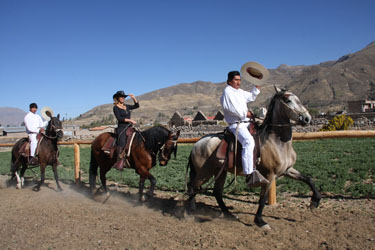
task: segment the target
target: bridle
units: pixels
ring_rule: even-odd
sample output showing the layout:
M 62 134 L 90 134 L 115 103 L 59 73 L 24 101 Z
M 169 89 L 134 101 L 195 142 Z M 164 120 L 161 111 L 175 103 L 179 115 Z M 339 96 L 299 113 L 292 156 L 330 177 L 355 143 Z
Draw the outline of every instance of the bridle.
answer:
M 168 140 L 160 147 L 159 152 L 159 163 L 161 160 L 168 161 L 169 159 L 169 157 L 165 155 L 166 145 L 169 141 L 171 141 L 173 145 L 173 147 L 174 149 L 177 145 L 177 140 Z
M 54 136 L 50 136 L 45 133 L 42 135 L 45 137 L 52 140 L 58 139 L 59 135 L 57 134 L 64 129 L 58 128 L 52 123 L 52 118 L 49 124 L 50 128 L 49 130 L 55 132 L 56 135 Z

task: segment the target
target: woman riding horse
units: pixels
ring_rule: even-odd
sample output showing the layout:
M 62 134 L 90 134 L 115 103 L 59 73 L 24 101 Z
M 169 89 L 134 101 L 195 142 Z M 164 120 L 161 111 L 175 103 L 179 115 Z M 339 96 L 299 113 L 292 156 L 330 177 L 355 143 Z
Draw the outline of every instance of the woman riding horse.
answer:
M 133 94 L 126 95 L 123 91 L 117 91 L 113 96 L 114 104 L 113 111 L 118 122 L 118 126 L 116 130 L 117 138 L 117 149 L 116 147 L 117 155 L 117 159 L 116 163 L 112 167 L 122 171 L 124 167 L 124 156 L 123 152 L 126 144 L 126 129 L 133 125 L 137 122 L 131 119 L 131 110 L 139 108 L 139 104 Z M 134 102 L 134 105 L 124 104 L 125 98 L 128 96 L 130 96 Z

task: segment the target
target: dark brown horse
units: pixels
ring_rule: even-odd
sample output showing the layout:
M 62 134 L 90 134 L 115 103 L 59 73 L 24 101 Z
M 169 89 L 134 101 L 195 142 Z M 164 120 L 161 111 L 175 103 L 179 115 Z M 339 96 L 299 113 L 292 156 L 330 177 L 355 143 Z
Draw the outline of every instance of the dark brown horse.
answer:
M 36 192 L 40 190 L 40 186 L 44 183 L 45 177 L 45 169 L 47 165 L 52 165 L 57 187 L 59 191 L 63 191 L 59 183 L 57 170 L 58 160 L 58 155 L 59 153 L 57 144 L 58 140 L 63 137 L 62 124 L 59 118 L 61 116 L 53 117 L 48 111 L 47 114 L 51 118 L 46 129 L 45 134 L 40 134 L 41 138 L 37 151 L 40 165 L 41 179 L 39 183 L 33 188 Z M 16 176 L 17 180 L 17 188 L 22 188 L 24 181 L 24 175 L 26 170 L 28 166 L 28 157 L 23 155 L 20 151 L 22 146 L 26 143 L 28 143 L 28 138 L 22 138 L 16 142 L 12 149 L 11 166 L 11 179 L 12 181 Z M 18 172 L 21 165 L 22 167 L 19 176 Z
M 137 131 L 132 144 L 129 159 L 130 166 L 140 175 L 139 186 L 139 200 L 142 202 L 144 185 L 146 179 L 150 180 L 151 185 L 147 196 L 152 198 L 156 182 L 156 180 L 149 171 L 152 167 L 156 165 L 156 157 L 158 156 L 160 166 L 166 166 L 173 151 L 176 157 L 177 149 L 177 140 L 181 131 L 179 131 L 175 134 L 165 128 L 160 126 L 156 126 L 141 132 Z M 91 192 L 94 196 L 94 192 L 98 167 L 100 167 L 100 178 L 104 191 L 108 193 L 106 185 L 106 174 L 111 168 L 116 161 L 116 153 L 111 157 L 105 153 L 102 149 L 109 137 L 115 137 L 115 134 L 111 133 L 102 133 L 92 142 L 91 151 L 91 157 L 89 173 L 89 179 Z

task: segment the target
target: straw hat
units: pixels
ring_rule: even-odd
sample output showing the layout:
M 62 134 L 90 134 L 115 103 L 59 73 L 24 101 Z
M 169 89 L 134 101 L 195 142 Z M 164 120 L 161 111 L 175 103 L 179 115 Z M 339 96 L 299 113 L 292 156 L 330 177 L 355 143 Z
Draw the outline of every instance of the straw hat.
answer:
M 41 111 L 41 115 L 45 120 L 50 121 L 50 119 L 54 116 L 54 112 L 53 112 L 52 108 L 46 106 L 42 108 Z
M 241 77 L 245 80 L 253 84 L 258 85 L 264 85 L 269 77 L 269 71 L 262 65 L 256 62 L 246 62 L 241 68 Z

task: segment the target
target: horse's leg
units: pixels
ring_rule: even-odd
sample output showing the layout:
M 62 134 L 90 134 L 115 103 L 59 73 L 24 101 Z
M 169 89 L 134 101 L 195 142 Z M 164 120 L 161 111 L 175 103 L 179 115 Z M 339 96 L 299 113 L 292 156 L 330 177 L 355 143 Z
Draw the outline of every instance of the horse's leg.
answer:
M 139 167 L 141 168 L 137 169 L 137 173 L 140 175 L 139 186 L 139 201 L 142 202 L 143 195 L 144 185 L 146 179 L 149 179 L 150 181 L 151 186 L 150 186 L 149 190 L 146 195 L 149 198 L 153 197 L 154 193 L 154 190 L 157 182 L 155 178 L 149 172 L 146 167 Z
M 289 168 L 285 173 L 284 175 L 290 178 L 301 181 L 305 182 L 309 186 L 313 193 L 311 199 L 310 209 L 316 208 L 318 207 L 321 199 L 321 196 L 319 192 L 316 188 L 313 182 L 310 177 L 305 176 L 302 174 L 297 170 L 293 168 Z
M 263 210 L 265 206 L 265 204 L 267 200 L 267 196 L 269 192 L 272 182 L 275 181 L 275 176 L 270 174 L 267 179 L 269 180 L 269 183 L 265 185 L 262 185 L 262 186 L 260 194 L 259 205 L 254 219 L 254 223 L 258 226 L 265 229 L 270 229 L 269 225 L 263 220 L 262 215 Z
M 27 168 L 27 164 L 26 162 L 22 162 L 22 167 L 20 172 L 21 178 L 21 187 L 25 186 L 24 185 L 24 176 Z
M 226 217 L 233 217 L 233 216 L 229 211 L 222 198 L 222 195 L 226 178 L 227 174 L 227 172 L 226 171 L 222 171 L 222 172 L 218 178 L 215 182 L 214 187 L 213 194 L 217 201 L 219 206 Z M 215 177 L 216 179 L 216 174 Z
M 35 191 L 39 191 L 41 186 L 44 182 L 45 178 L 45 171 L 46 165 L 44 164 L 40 164 L 41 179 L 39 183 L 32 189 Z
M 54 163 L 52 167 L 53 167 L 54 176 L 58 190 L 59 191 L 63 191 L 63 190 L 60 185 L 59 182 L 57 168 L 57 163 L 58 162 Z

